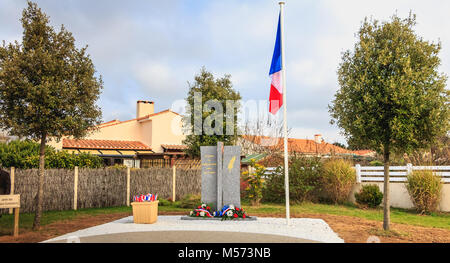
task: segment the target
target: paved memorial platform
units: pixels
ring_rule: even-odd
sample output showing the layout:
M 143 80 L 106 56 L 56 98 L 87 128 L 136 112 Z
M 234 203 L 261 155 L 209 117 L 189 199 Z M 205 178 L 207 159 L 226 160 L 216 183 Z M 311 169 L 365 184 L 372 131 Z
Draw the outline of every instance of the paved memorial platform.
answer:
M 233 221 L 229 220 L 223 221 L 181 220 L 181 216 L 159 216 L 158 221 L 154 224 L 134 224 L 131 216 L 105 224 L 81 230 L 51 239 L 43 242 L 60 243 L 69 241 L 92 242 L 119 243 L 129 242 L 180 243 L 187 243 L 191 242 L 202 243 L 214 242 L 219 243 L 276 243 L 299 242 L 314 242 L 343 243 L 344 241 L 330 228 L 326 222 L 321 219 L 299 218 L 291 218 L 291 226 L 287 226 L 285 219 L 279 218 L 270 218 L 258 217 L 258 221 Z

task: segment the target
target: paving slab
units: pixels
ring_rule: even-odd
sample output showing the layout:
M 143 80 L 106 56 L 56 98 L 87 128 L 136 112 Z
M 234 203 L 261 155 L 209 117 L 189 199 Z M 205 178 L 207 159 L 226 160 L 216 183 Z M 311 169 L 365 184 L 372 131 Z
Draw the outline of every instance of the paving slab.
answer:
M 207 231 L 151 231 L 147 232 L 135 232 L 121 233 L 102 235 L 88 236 L 77 238 L 73 236 L 65 239 L 60 239 L 47 242 L 50 243 L 121 243 L 320 243 L 317 241 L 309 240 L 285 236 L 277 235 L 262 234 L 235 232 Z
M 344 242 L 328 225 L 323 219 L 299 218 L 291 218 L 291 223 L 288 227 L 284 218 L 274 218 L 258 217 L 258 221 L 219 221 L 181 220 L 181 216 L 158 216 L 158 221 L 153 224 L 134 224 L 132 216 L 124 218 L 108 223 L 70 233 L 43 242 L 64 242 L 68 240 L 86 242 L 147 242 L 168 243 L 174 240 L 178 243 L 201 242 L 218 242 L 221 240 L 216 237 L 218 232 L 224 232 L 228 233 L 224 238 L 224 242 L 234 242 L 238 243 L 245 242 L 245 236 L 252 242 L 259 240 L 264 243 L 279 242 L 313 242 L 342 243 Z M 198 232 L 198 236 L 192 237 L 194 232 Z

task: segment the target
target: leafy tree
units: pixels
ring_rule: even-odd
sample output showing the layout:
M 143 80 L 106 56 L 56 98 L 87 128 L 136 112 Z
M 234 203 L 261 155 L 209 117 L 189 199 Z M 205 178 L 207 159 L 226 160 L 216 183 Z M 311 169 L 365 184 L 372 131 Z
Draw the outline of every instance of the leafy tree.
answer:
M 200 157 L 200 146 L 216 145 L 220 140 L 226 145 L 231 145 L 235 144 L 238 138 L 238 132 L 237 117 L 240 107 L 240 94 L 233 89 L 230 75 L 226 75 L 222 78 L 215 79 L 212 73 L 208 72 L 205 68 L 202 68 L 200 73 L 195 76 L 195 82 L 189 85 L 189 91 L 186 100 L 188 107 L 188 115 L 184 116 L 184 128 L 189 133 L 183 143 L 188 146 L 186 153 L 193 157 Z M 214 134 L 208 134 L 206 129 L 210 123 L 215 131 Z M 214 102 L 215 106 L 208 110 L 206 106 L 210 102 Z
M 348 140 L 357 145 L 364 145 L 383 154 L 384 164 L 384 229 L 388 231 L 390 222 L 389 187 L 389 169 L 391 153 L 408 153 L 415 149 L 429 147 L 438 137 L 447 132 L 449 121 L 449 92 L 445 89 L 447 76 L 437 71 L 441 61 L 438 55 L 441 48 L 440 43 L 431 43 L 422 39 L 414 32 L 413 27 L 417 24 L 415 15 L 410 14 L 408 18 L 402 19 L 395 15 L 387 22 L 365 19 L 358 33 L 359 40 L 355 45 L 353 52 L 347 51 L 343 53 L 342 60 L 338 70 L 338 78 L 340 86 L 329 109 L 332 117 L 331 124 L 336 123 L 342 130 Z
M 76 49 L 74 36 L 62 26 L 58 33 L 49 24 L 49 17 L 34 3 L 28 1 L 28 6 L 23 12 L 21 20 L 24 31 L 22 41 L 0 46 L 0 127 L 6 130 L 9 134 L 40 141 L 39 154 L 39 182 L 37 198 L 37 207 L 33 227 L 35 229 L 39 228 L 42 210 L 43 198 L 45 155 L 45 146 L 48 139 L 53 138 L 58 140 L 63 136 L 83 137 L 91 128 L 100 123 L 101 119 L 101 110 L 95 105 L 103 85 L 101 77 L 94 76 L 96 72 L 90 57 L 86 53 L 87 47 Z
M 347 148 L 344 144 L 338 142 L 334 142 L 333 145 L 344 149 L 348 149 Z

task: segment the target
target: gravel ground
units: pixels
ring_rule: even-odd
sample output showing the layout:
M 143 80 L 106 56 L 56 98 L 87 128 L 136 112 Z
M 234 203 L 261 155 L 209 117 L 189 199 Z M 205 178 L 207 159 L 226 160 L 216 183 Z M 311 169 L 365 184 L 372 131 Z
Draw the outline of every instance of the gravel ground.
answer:
M 328 225 L 324 220 L 320 219 L 298 218 L 292 218 L 290 227 L 286 225 L 286 220 L 281 218 L 266 218 L 258 217 L 258 221 L 201 221 L 181 220 L 179 216 L 158 216 L 158 221 L 154 224 L 134 224 L 132 216 L 101 225 L 81 230 L 51 239 L 43 242 L 58 242 L 76 237 L 80 238 L 82 242 L 84 237 L 102 236 L 112 234 L 117 238 L 119 233 L 123 233 L 127 235 L 126 233 L 147 232 L 156 231 L 153 233 L 164 233 L 164 231 L 172 231 L 179 232 L 180 236 L 179 243 L 189 242 L 189 240 L 183 240 L 183 231 L 197 231 L 253 233 L 258 234 L 275 235 L 319 242 L 334 243 L 342 243 L 344 242 Z M 116 241 L 121 243 L 121 240 Z

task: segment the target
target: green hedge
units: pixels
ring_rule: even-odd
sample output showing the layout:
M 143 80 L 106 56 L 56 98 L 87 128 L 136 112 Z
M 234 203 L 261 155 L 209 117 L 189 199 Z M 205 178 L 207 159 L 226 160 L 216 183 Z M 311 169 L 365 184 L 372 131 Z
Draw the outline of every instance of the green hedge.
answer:
M 356 202 L 360 205 L 365 206 L 372 208 L 377 208 L 382 202 L 383 198 L 383 194 L 380 190 L 378 185 L 363 185 L 360 191 L 354 194 Z
M 294 157 L 296 156 L 290 158 L 289 174 L 289 184 L 290 200 L 293 202 L 316 201 L 318 200 L 318 196 L 317 192 L 320 191 L 320 182 L 322 162 L 321 162 L 320 158 Z M 265 186 L 263 190 L 263 201 L 281 203 L 279 202 L 284 202 L 285 198 L 284 175 L 284 171 L 283 167 L 278 167 L 274 172 L 268 175 L 265 181 Z
M 0 143 L 0 167 L 15 167 L 21 169 L 39 168 L 39 143 L 27 140 L 23 141 L 16 140 L 18 141 L 12 141 L 8 143 Z M 45 167 L 48 168 L 64 168 L 71 169 L 76 166 L 90 168 L 100 168 L 104 166 L 102 158 L 97 156 L 85 153 L 77 154 L 71 154 L 66 151 L 56 151 L 52 146 L 46 146 Z

